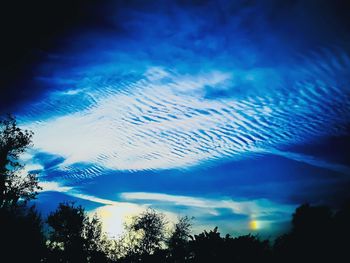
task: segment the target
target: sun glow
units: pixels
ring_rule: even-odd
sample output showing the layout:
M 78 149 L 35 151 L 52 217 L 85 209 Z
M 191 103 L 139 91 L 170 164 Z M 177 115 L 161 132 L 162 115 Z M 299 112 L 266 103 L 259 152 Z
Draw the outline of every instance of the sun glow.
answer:
M 106 231 L 110 237 L 117 237 L 123 234 L 124 227 L 124 223 L 127 223 L 131 216 L 135 215 L 140 213 L 146 209 L 146 207 L 139 205 L 128 203 L 119 203 L 116 205 L 106 205 L 98 208 L 90 213 L 92 214 L 96 213 L 101 219 L 103 224 L 104 231 Z
M 259 229 L 260 227 L 260 225 L 258 221 L 256 220 L 251 220 L 249 223 L 249 229 L 254 231 Z

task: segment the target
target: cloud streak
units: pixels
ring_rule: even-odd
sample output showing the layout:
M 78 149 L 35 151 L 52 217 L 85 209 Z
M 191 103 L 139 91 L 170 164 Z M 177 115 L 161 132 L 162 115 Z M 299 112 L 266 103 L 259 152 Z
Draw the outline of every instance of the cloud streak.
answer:
M 120 193 L 121 198 L 126 200 L 135 201 L 141 200 L 145 202 L 152 201 L 162 203 L 168 203 L 172 206 L 186 206 L 194 208 L 201 208 L 208 211 L 208 214 L 215 215 L 219 215 L 218 210 L 222 209 L 226 209 L 230 210 L 234 214 L 240 214 L 249 216 L 251 218 L 264 217 L 262 216 L 270 215 L 277 212 L 277 211 L 282 212 L 289 213 L 293 210 L 294 206 L 282 205 L 278 205 L 267 200 L 232 201 L 232 199 L 214 198 L 216 199 L 201 198 L 189 196 L 173 195 L 158 193 L 134 192 L 127 193 Z
M 264 199 L 251 200 L 245 201 L 234 201 L 231 199 L 222 197 L 210 198 L 202 198 L 190 196 L 173 195 L 158 193 L 136 192 L 128 192 L 120 193 L 117 201 L 98 197 L 83 193 L 73 187 L 65 186 L 57 182 L 45 182 L 39 183 L 43 188 L 41 192 L 56 192 L 63 193 L 69 196 L 99 204 L 99 207 L 89 211 L 91 215 L 96 213 L 101 219 L 104 224 L 104 229 L 112 236 L 117 236 L 123 234 L 123 227 L 124 223 L 129 221 L 131 217 L 140 213 L 149 207 L 155 208 L 160 212 L 166 214 L 168 219 L 173 223 L 177 220 L 178 216 L 188 212 L 195 216 L 196 223 L 194 229 L 195 232 L 199 232 L 206 228 L 212 228 L 216 225 L 220 224 L 228 231 L 238 231 L 242 233 L 248 232 L 252 221 L 259 225 L 259 228 L 249 230 L 267 230 L 273 222 L 279 221 L 278 217 L 282 214 L 289 217 L 295 206 L 275 203 Z M 235 219 L 235 226 L 228 224 L 221 218 L 226 217 L 233 217 L 238 216 L 240 217 Z M 181 212 L 177 208 L 184 206 L 188 208 Z

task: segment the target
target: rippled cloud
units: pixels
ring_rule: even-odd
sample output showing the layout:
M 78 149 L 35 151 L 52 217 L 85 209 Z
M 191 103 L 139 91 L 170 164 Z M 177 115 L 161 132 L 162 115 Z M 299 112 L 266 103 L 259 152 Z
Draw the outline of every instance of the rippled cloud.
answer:
M 170 72 L 162 68 L 150 68 L 140 76 L 138 81 L 125 84 L 117 82 L 110 86 L 98 86 L 100 83 L 89 83 L 92 87 L 83 94 L 93 97 L 83 110 L 66 115 L 54 117 L 44 122 L 35 122 L 27 125 L 35 132 L 35 146 L 41 151 L 53 153 L 62 156 L 65 160 L 61 167 L 80 162 L 86 162 L 110 169 L 127 170 L 184 168 L 208 161 L 225 158 L 238 157 L 249 152 L 256 153 L 270 149 L 272 153 L 278 153 L 274 148 L 303 143 L 324 136 L 345 134 L 349 111 L 349 95 L 340 84 L 343 79 L 331 79 L 332 83 L 328 83 L 327 75 L 324 79 L 309 80 L 309 75 L 301 73 L 302 69 L 297 72 L 300 79 L 293 82 L 286 81 L 281 74 L 279 83 L 272 83 L 272 89 L 265 88 L 272 69 L 259 69 L 256 74 L 251 70 L 245 73 L 213 71 L 195 75 L 181 75 Z M 218 98 L 208 97 L 208 89 L 218 91 L 225 90 L 231 95 Z M 60 101 L 75 95 L 77 100 L 81 100 L 80 91 L 59 94 Z M 236 92 L 235 74 L 239 75 L 241 92 Z M 49 98 L 45 103 L 58 105 Z
M 211 216 L 224 225 L 231 219 L 240 222 L 242 229 L 248 229 L 247 219 L 260 218 L 254 225 L 278 221 L 278 210 L 285 218 L 291 203 L 299 202 L 322 199 L 325 195 L 317 188 L 333 185 L 332 193 L 337 191 L 340 183 L 348 184 L 349 164 L 328 157 L 323 149 L 316 154 L 292 150 L 302 146 L 308 147 L 329 138 L 347 138 L 349 134 L 350 104 L 350 62 L 346 20 L 339 13 L 345 12 L 324 0 L 317 6 L 308 1 L 292 1 L 284 2 L 270 0 L 259 3 L 248 1 L 124 1 L 110 2 L 100 10 L 104 22 L 95 28 L 79 29 L 63 37 L 61 49 L 48 52 L 47 57 L 33 69 L 34 78 L 27 82 L 34 95 L 24 107 L 19 101 L 16 114 L 22 126 L 34 131 L 34 148 L 26 158 L 32 159 L 30 169 L 40 171 L 44 193 L 55 192 L 98 204 L 97 210 L 107 218 L 114 218 L 120 206 L 127 211 L 153 205 L 173 215 L 182 209 L 201 218 L 202 225 L 212 225 Z M 164 175 L 153 187 L 143 178 L 160 173 Z M 190 189 L 185 180 L 200 181 L 199 189 Z M 88 186 L 108 177 L 111 185 Z M 182 184 L 168 171 L 177 171 L 183 180 Z M 120 179 L 129 189 L 115 189 Z M 22 94 L 22 87 L 8 92 Z M 141 186 L 132 180 L 132 175 L 140 179 Z M 94 191 L 99 188 L 108 189 L 108 193 Z M 125 183 L 124 174 L 133 185 Z M 198 197 L 208 193 L 212 198 Z M 112 174 L 118 179 L 111 179 L 107 174 Z M 173 181 L 167 184 L 165 176 Z M 191 179 L 184 179 L 183 172 Z M 217 187 L 209 186 L 214 181 Z

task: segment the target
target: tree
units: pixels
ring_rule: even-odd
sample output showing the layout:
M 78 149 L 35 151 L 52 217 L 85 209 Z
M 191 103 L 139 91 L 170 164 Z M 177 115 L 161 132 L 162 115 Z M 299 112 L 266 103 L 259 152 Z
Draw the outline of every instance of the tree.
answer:
M 107 242 L 102 230 L 102 226 L 100 221 L 95 215 L 91 220 L 87 215 L 83 207 L 74 205 L 74 203 L 60 203 L 57 210 L 48 216 L 47 222 L 50 228 L 49 235 L 49 247 L 52 252 L 50 261 L 65 262 L 107 262 L 107 257 L 105 250 Z
M 186 216 L 179 218 L 178 222 L 174 225 L 174 229 L 169 238 L 167 241 L 168 249 L 168 261 L 173 262 L 185 262 L 186 258 L 188 255 L 188 244 L 191 231 L 192 222 L 191 221 L 192 219 L 187 216 Z
M 24 167 L 24 165 L 20 163 L 19 158 L 31 145 L 33 133 L 30 131 L 20 129 L 17 125 L 16 119 L 9 115 L 7 118 L 0 120 L 0 209 L 8 207 L 13 207 L 19 204 L 19 200 L 25 203 L 30 200 L 34 199 L 40 189 L 37 178 L 35 174 L 25 174 L 21 173 Z
M 47 222 L 50 227 L 49 238 L 49 246 L 52 252 L 53 258 L 58 261 L 69 262 L 83 262 L 86 257 L 84 249 L 84 238 L 82 237 L 85 217 L 84 209 L 80 206 L 75 207 L 73 203 L 60 203 L 56 211 L 52 213 L 48 216 Z
M 83 237 L 85 240 L 85 248 L 88 258 L 88 262 L 104 262 L 108 261 L 107 257 L 111 257 L 113 252 L 113 242 L 107 238 L 106 234 L 103 232 L 101 220 L 95 214 L 92 218 L 86 217 L 84 221 L 83 233 Z
M 147 261 L 150 255 L 153 255 L 159 252 L 164 245 L 165 241 L 166 229 L 166 225 L 167 223 L 163 214 L 159 213 L 152 209 L 147 209 L 146 211 L 137 216 L 133 217 L 132 221 L 129 225 L 125 226 L 131 237 L 127 238 L 133 242 L 129 245 L 133 246 L 127 250 L 131 252 L 125 257 L 132 258 L 138 260 Z
M 290 232 L 276 239 L 274 247 L 274 251 L 278 260 L 285 262 L 308 261 L 333 261 L 336 253 L 330 253 L 333 241 L 329 242 L 334 238 L 334 232 L 332 224 L 333 220 L 333 216 L 329 207 L 323 206 L 310 206 L 309 204 L 305 204 L 298 207 L 293 215 L 292 224 L 292 228 Z
M 35 197 L 39 188 L 37 179 L 35 174 L 23 174 L 24 165 L 20 163 L 19 158 L 25 152 L 27 148 L 31 146 L 32 132 L 18 128 L 14 117 L 9 116 L 0 120 L 0 234 L 1 254 L 1 258 L 11 258 L 11 262 L 39 262 L 45 255 L 46 250 L 45 243 L 45 238 L 42 229 L 43 222 L 39 213 L 35 210 L 34 206 L 30 207 L 26 206 L 27 202 Z M 20 254 L 18 252 L 20 247 Z
M 3 260 L 10 260 L 7 262 L 41 262 L 41 260 L 45 258 L 47 250 L 45 242 L 46 240 L 43 231 L 43 222 L 40 215 L 33 206 L 29 208 L 25 206 L 19 206 L 9 209 L 0 209 L 0 258 Z
M 251 263 L 260 261 L 261 262 L 271 262 L 272 257 L 269 242 L 268 240 L 261 240 L 257 237 L 250 234 L 233 238 L 228 233 L 225 237 L 221 237 L 216 226 L 214 230 L 206 231 L 192 237 L 189 244 L 190 248 L 190 256 L 188 262 L 224 262 Z
M 269 240 L 261 240 L 256 236 L 249 234 L 248 235 L 238 236 L 240 237 L 232 238 L 227 236 L 225 240 L 226 241 L 225 252 L 225 257 L 230 257 L 232 261 L 237 263 L 242 262 L 251 262 L 251 263 L 260 261 L 261 262 L 271 262 L 272 254 L 270 245 Z
M 225 239 L 221 237 L 217 227 L 215 227 L 214 230 L 210 230 L 209 232 L 205 231 L 197 235 L 191 236 L 190 248 L 191 252 L 191 262 L 212 262 L 216 261 L 221 262 L 225 261 L 221 261 L 225 243 Z

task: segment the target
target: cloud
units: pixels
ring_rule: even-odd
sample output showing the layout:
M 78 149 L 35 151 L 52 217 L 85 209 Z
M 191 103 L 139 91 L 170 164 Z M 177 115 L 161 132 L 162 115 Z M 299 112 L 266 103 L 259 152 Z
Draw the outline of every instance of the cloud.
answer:
M 332 163 L 325 160 L 304 154 L 297 153 L 285 151 L 277 150 L 278 149 L 274 149 L 272 150 L 268 150 L 267 152 L 277 155 L 282 156 L 286 158 L 300 162 L 306 163 L 314 166 L 324 168 L 338 172 L 342 173 L 346 175 L 350 174 L 350 167 L 340 164 Z
M 141 204 L 143 205 L 133 203 L 125 202 L 118 202 L 117 204 L 111 205 L 105 205 L 93 210 L 89 211 L 89 214 L 97 214 L 101 219 L 103 223 L 103 228 L 108 234 L 108 235 L 116 237 L 120 236 L 126 232 L 124 228 L 125 224 L 129 224 L 134 216 L 138 215 L 145 211 L 151 205 L 147 204 Z M 166 218 L 169 225 L 175 223 L 179 217 L 174 213 L 169 211 L 157 209 L 157 212 L 164 214 Z
M 153 201 L 161 203 L 165 202 L 172 206 L 187 206 L 193 208 L 202 208 L 208 211 L 208 214 L 215 215 L 219 215 L 219 209 L 227 209 L 231 211 L 231 213 L 237 214 L 241 214 L 246 215 L 252 218 L 261 217 L 265 215 L 269 215 L 278 212 L 284 212 L 289 213 L 293 210 L 294 206 L 285 205 L 281 205 L 262 199 L 258 200 L 240 201 L 234 201 L 228 198 L 226 199 L 218 198 L 212 199 L 195 197 L 189 196 L 173 195 L 158 193 L 134 192 L 127 193 L 121 193 L 120 196 L 122 199 L 135 201 L 140 200 L 145 201 Z
M 325 137 L 348 134 L 349 107 L 349 45 L 346 39 L 348 8 L 339 1 L 335 4 L 330 1 L 282 1 L 272 0 L 261 2 L 239 1 L 113 1 L 101 9 L 93 8 L 97 25 L 59 41 L 67 44 L 59 51 L 48 52 L 39 67 L 34 67 L 29 79 L 23 78 L 23 85 L 1 92 L 0 107 L 16 108 L 20 124 L 35 132 L 33 154 L 40 164 L 34 168 L 56 173 L 56 178 L 84 179 L 99 176 L 112 171 L 164 171 L 170 169 L 186 169 L 220 162 L 228 159 L 233 162 L 275 149 L 321 140 Z M 141 203 L 146 206 L 152 203 L 172 212 L 179 206 L 190 208 L 202 219 L 207 215 L 218 218 L 234 214 L 243 214 L 251 219 L 265 214 L 271 218 L 280 211 L 288 212 L 291 207 L 257 198 L 246 201 L 234 201 L 229 198 L 204 198 L 156 193 L 131 192 L 120 195 L 126 199 Z M 107 219 L 109 213 L 114 215 L 124 209 L 139 209 L 127 202 L 120 202 L 80 191 L 73 187 L 54 182 L 43 181 L 43 191 L 56 191 L 105 206 L 99 210 Z M 349 169 L 311 156 L 273 150 L 273 154 L 315 166 L 348 173 Z M 277 184 L 269 182 L 265 187 L 265 196 L 276 196 L 281 189 L 273 190 Z M 258 188 L 252 178 L 241 189 L 250 187 L 249 195 L 257 195 Z M 293 183 L 283 182 L 284 187 L 290 187 Z M 278 175 L 264 175 L 275 180 Z M 208 191 L 216 192 L 220 190 L 208 187 Z M 236 176 L 224 182 L 235 182 Z M 40 155 L 44 151 L 48 156 Z
M 103 229 L 111 236 L 117 236 L 122 234 L 124 225 L 131 217 L 140 213 L 146 209 L 149 205 L 143 205 L 135 204 L 127 202 L 119 202 L 107 199 L 101 198 L 91 195 L 82 193 L 78 190 L 73 187 L 65 186 L 58 182 L 50 181 L 52 182 L 44 181 L 39 183 L 42 188 L 41 192 L 56 192 L 63 193 L 81 200 L 85 200 L 99 204 L 99 207 L 88 211 L 88 214 L 92 216 L 92 215 L 97 214 L 102 221 L 103 225 Z
M 221 229 L 230 233 L 241 234 L 258 231 L 262 233 L 268 231 L 277 231 L 271 226 L 277 222 L 282 222 L 280 216 L 289 217 L 295 207 L 291 205 L 282 205 L 265 200 L 233 201 L 229 199 L 215 198 L 211 199 L 205 198 L 199 198 L 188 196 L 182 196 L 154 193 L 131 192 L 129 193 L 121 193 L 120 196 L 123 201 L 114 202 L 114 201 L 101 200 L 98 198 L 82 195 L 75 195 L 85 199 L 106 204 L 98 208 L 88 212 L 91 214 L 97 213 L 101 218 L 104 224 L 104 229 L 112 236 L 117 236 L 122 234 L 124 229 L 123 225 L 131 220 L 131 217 L 139 214 L 149 207 L 153 207 L 159 212 L 165 214 L 169 224 L 169 226 L 177 221 L 180 215 L 189 215 L 195 217 L 193 229 L 194 233 L 198 233 L 206 229 L 212 229 L 219 224 Z M 181 212 L 175 208 L 178 206 L 186 206 L 190 209 Z M 245 216 L 235 217 L 235 214 L 241 214 Z
M 154 63 L 163 64 L 165 60 L 174 65 L 182 61 L 188 68 L 212 66 L 219 61 L 221 65 L 226 64 L 245 67 L 254 67 L 284 61 L 290 62 L 290 54 L 303 54 L 319 47 L 338 45 L 342 48 L 348 48 L 347 35 L 349 24 L 348 20 L 349 6 L 346 1 L 291 1 L 282 3 L 277 0 L 258 2 L 240 0 L 236 1 L 193 1 L 155 1 L 151 3 L 142 1 L 92 1 L 95 2 L 78 1 L 79 8 L 75 9 L 61 1 L 55 1 L 55 4 L 66 19 L 63 24 L 60 16 L 47 16 L 38 28 L 36 19 L 43 20 L 43 15 L 54 11 L 46 4 L 40 2 L 34 6 L 28 5 L 26 9 L 38 15 L 30 16 L 25 12 L 19 14 L 16 5 L 10 5 L 8 16 L 18 21 L 25 18 L 26 23 L 18 22 L 18 36 L 23 36 L 13 45 L 10 40 L 4 54 L 6 58 L 3 63 L 24 63 L 30 65 L 21 77 L 20 70 L 8 67 L 18 75 L 4 74 L 7 79 L 20 79 L 20 83 L 3 89 L 0 98 L 0 111 L 14 109 L 20 113 L 21 108 L 34 100 L 42 99 L 51 89 L 69 89 L 78 82 L 59 82 L 73 72 L 85 65 L 90 66 L 104 60 L 121 65 L 128 71 L 132 54 L 136 57 L 136 64 L 142 64 L 153 59 Z M 34 66 L 22 57 L 28 52 L 35 58 Z M 64 46 L 59 52 L 53 43 L 69 43 Z M 53 82 L 46 82 L 40 77 L 57 79 Z M 4 39 L 14 39 L 10 29 L 5 35 L 11 34 Z M 28 35 L 27 27 L 36 29 Z M 75 15 L 76 9 L 84 15 Z M 66 28 L 71 34 L 62 34 Z M 49 35 L 41 35 L 45 29 Z M 61 70 L 61 79 L 56 76 Z M 53 27 L 60 30 L 47 30 Z M 30 84 L 30 92 L 26 92 Z M 52 38 L 56 41 L 46 41 Z M 122 51 L 116 55 L 116 50 Z M 74 88 L 70 94 L 75 94 Z
M 196 233 L 200 233 L 205 229 L 207 230 L 212 229 L 216 226 L 220 226 L 221 231 L 237 235 L 246 234 L 250 232 L 269 233 L 276 233 L 282 230 L 274 226 L 278 223 L 284 222 L 290 217 L 295 208 L 294 205 L 281 204 L 264 199 L 256 199 L 235 201 L 229 198 L 218 196 L 211 198 L 205 198 L 189 196 L 162 194 L 162 193 L 130 192 L 120 193 L 121 198 L 127 201 L 136 202 L 140 204 L 150 204 L 157 209 L 164 211 L 170 211 L 178 214 L 194 216 L 195 222 L 192 230 Z M 181 207 L 186 207 L 186 209 L 178 209 Z
M 103 19 L 116 30 L 100 30 L 85 32 L 77 35 L 64 50 L 47 59 L 36 72 L 36 80 L 47 87 L 45 98 L 26 107 L 19 115 L 20 121 L 35 132 L 34 143 L 38 150 L 60 155 L 66 160 L 59 168 L 68 170 L 76 163 L 93 163 L 97 172 L 87 173 L 86 177 L 100 174 L 100 168 L 131 171 L 157 169 L 183 168 L 227 158 L 240 158 L 245 154 L 285 145 L 299 144 L 325 136 L 346 133 L 346 127 L 349 117 L 349 95 L 344 89 L 348 82 L 349 57 L 345 48 L 315 51 L 312 44 L 331 41 L 332 28 L 321 28 L 312 20 L 325 13 L 324 17 L 333 17 L 335 6 L 322 1 L 323 5 L 334 8 L 325 9 L 299 1 L 281 4 L 277 1 L 258 3 L 242 1 L 206 1 L 200 4 L 168 1 L 151 3 L 108 3 L 105 11 L 110 15 Z M 286 32 L 280 28 L 289 28 L 294 22 L 300 26 Z M 308 37 L 311 29 L 317 30 L 318 34 Z M 336 25 L 342 20 L 334 16 Z
M 127 223 L 134 216 L 139 214 L 149 207 L 154 207 L 157 211 L 165 214 L 170 224 L 175 223 L 180 215 L 186 215 L 195 216 L 195 221 L 194 230 L 196 234 L 204 229 L 209 229 L 219 225 L 227 232 L 244 233 L 248 231 L 265 231 L 270 228 L 271 224 L 280 220 L 278 216 L 282 214 L 289 216 L 294 209 L 294 206 L 275 203 L 263 199 L 243 201 L 234 201 L 228 198 L 218 197 L 209 199 L 189 196 L 173 195 L 159 193 L 129 192 L 120 193 L 118 201 L 107 199 L 84 193 L 73 187 L 65 186 L 58 182 L 41 182 L 42 192 L 59 192 L 82 200 L 86 200 L 101 205 L 98 207 L 88 211 L 90 215 L 97 214 L 102 220 L 104 229 L 110 236 L 117 236 L 122 234 L 124 229 L 124 223 Z M 188 207 L 184 210 L 178 209 L 178 207 Z M 234 226 L 230 222 L 235 222 Z M 250 227 L 254 224 L 254 228 Z
M 267 148 L 275 148 L 281 145 L 299 144 L 309 140 L 328 135 L 339 135 L 346 130 L 347 117 L 350 113 L 344 110 L 347 104 L 347 93 L 341 93 L 341 87 L 324 85 L 319 86 L 312 81 L 300 86 L 296 81 L 290 86 L 277 86 L 268 91 L 266 77 L 260 77 L 279 69 L 259 69 L 257 74 L 252 71 L 246 72 L 245 81 L 250 83 L 243 93 L 232 88 L 230 96 L 218 99 L 206 98 L 208 86 L 212 89 L 221 89 L 228 81 L 234 83 L 235 71 L 210 70 L 206 72 L 183 75 L 163 69 L 150 67 L 145 71 L 129 81 L 112 83 L 118 88 L 104 86 L 94 82 L 89 84 L 91 88 L 86 92 L 92 99 L 88 102 L 84 102 L 84 109 L 74 113 L 68 112 L 62 116 L 54 116 L 44 122 L 27 122 L 26 126 L 35 132 L 34 143 L 38 150 L 59 155 L 65 158 L 62 168 L 81 162 L 93 163 L 97 167 L 119 170 L 137 170 L 183 168 L 218 159 L 240 157 L 244 154 L 263 151 Z M 339 96 L 325 98 L 322 94 L 336 92 Z M 302 79 L 306 76 L 299 69 L 294 73 Z M 109 78 L 108 69 L 99 79 Z M 338 129 L 328 129 L 332 122 Z M 338 108 L 330 108 L 335 103 L 342 105 Z M 79 96 L 73 100 L 79 105 Z M 242 71 L 238 71 L 237 75 L 242 75 Z M 286 80 L 281 81 L 286 84 Z M 293 122 L 288 121 L 293 118 Z
M 81 199 L 101 204 L 106 205 L 115 205 L 119 204 L 118 202 L 107 199 L 105 199 L 90 195 L 81 193 L 73 187 L 67 186 L 65 186 L 58 182 L 50 181 L 40 181 L 39 184 L 43 189 L 39 192 L 49 192 L 49 191 L 65 193 L 65 194 Z
M 39 184 L 42 188 L 41 192 L 46 192 L 51 191 L 67 193 L 73 189 L 73 188 L 68 186 L 64 186 L 57 182 L 51 181 L 40 181 Z

